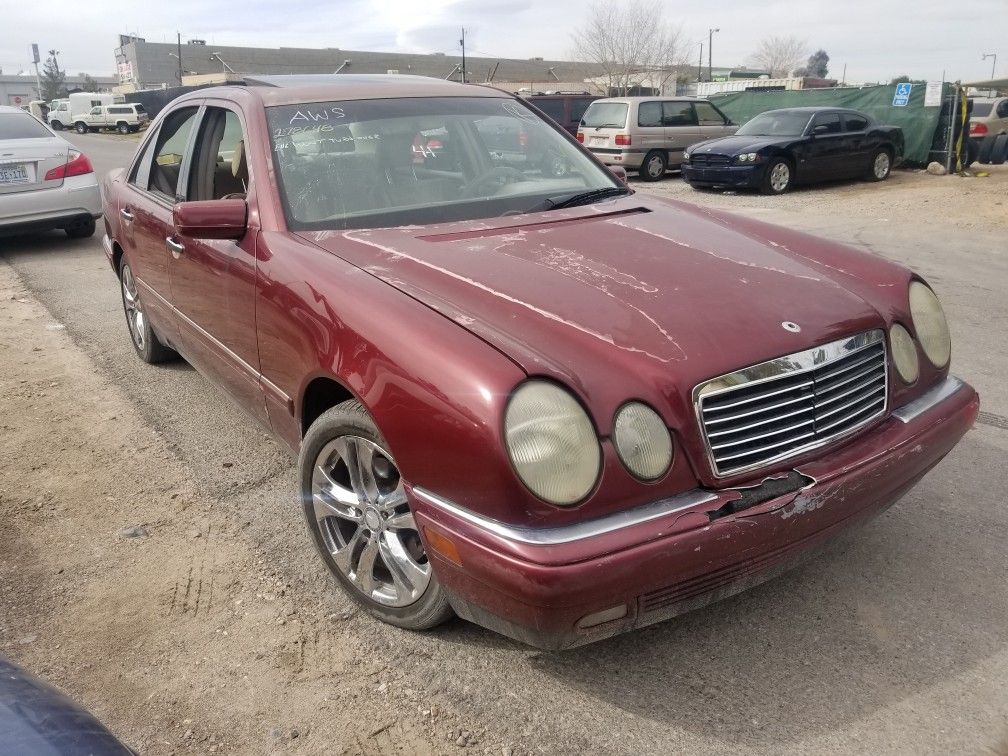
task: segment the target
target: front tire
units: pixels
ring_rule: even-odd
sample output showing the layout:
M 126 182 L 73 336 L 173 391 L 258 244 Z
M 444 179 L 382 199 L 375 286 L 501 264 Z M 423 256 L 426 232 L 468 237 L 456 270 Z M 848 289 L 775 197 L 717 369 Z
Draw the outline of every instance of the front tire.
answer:
M 62 131 L 64 127 L 60 121 L 55 121 L 49 124 L 55 131 Z
M 639 178 L 643 181 L 653 182 L 659 180 L 664 177 L 667 169 L 667 157 L 662 151 L 654 150 L 646 154 L 639 169 Z
M 153 330 L 143 308 L 136 280 L 128 263 L 124 256 L 120 268 L 121 292 L 126 320 L 132 343 L 140 359 L 149 364 L 155 364 L 171 360 L 179 357 L 176 352 L 163 344 Z
M 77 122 L 75 125 L 75 129 L 78 134 L 85 134 L 89 132 L 88 126 L 83 122 Z
M 327 410 L 309 428 L 300 451 L 298 468 L 300 500 L 312 539 L 324 562 L 348 596 L 375 617 L 387 623 L 411 630 L 428 630 L 450 619 L 454 614 L 435 575 L 409 507 L 400 473 L 376 424 L 359 401 L 349 400 Z
M 130 128 L 128 124 L 124 122 L 117 124 L 117 129 L 118 133 L 125 135 L 130 133 Z
M 790 189 L 793 182 L 793 169 L 791 163 L 783 157 L 777 157 L 770 160 L 765 170 L 761 190 L 764 194 L 775 195 L 783 194 Z

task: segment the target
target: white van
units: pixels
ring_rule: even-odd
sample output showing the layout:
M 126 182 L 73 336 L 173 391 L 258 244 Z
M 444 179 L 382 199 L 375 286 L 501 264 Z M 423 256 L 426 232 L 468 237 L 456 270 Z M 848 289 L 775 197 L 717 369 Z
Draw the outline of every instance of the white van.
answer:
M 596 99 L 584 114 L 576 138 L 606 165 L 618 165 L 630 170 L 637 170 L 641 180 L 656 181 L 662 178 L 668 168 L 676 168 L 681 164 L 684 150 L 693 144 L 710 139 L 733 135 L 739 127 L 707 100 L 698 98 L 649 96 Z
M 52 101 L 55 107 L 51 108 L 48 117 L 49 124 L 53 129 L 58 131 L 64 128 L 72 128 L 74 124 L 81 116 L 90 112 L 92 108 L 105 105 L 112 105 L 124 100 L 123 96 L 109 93 L 82 92 L 70 94 L 67 98 Z

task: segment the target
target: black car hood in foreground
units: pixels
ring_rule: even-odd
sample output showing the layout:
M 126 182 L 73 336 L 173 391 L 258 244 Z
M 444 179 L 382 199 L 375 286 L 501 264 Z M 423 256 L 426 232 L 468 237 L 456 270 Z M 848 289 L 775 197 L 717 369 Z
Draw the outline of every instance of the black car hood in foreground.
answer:
M 734 155 L 751 152 L 757 152 L 762 148 L 770 146 L 785 147 L 803 138 L 799 136 L 757 136 L 735 135 L 702 142 L 694 146 L 689 150 L 691 154 L 699 154 L 708 153 L 720 155 Z
M 132 752 L 119 741 L 95 718 L 54 688 L 46 684 L 0 657 L 0 753 L 22 756 L 132 756 Z

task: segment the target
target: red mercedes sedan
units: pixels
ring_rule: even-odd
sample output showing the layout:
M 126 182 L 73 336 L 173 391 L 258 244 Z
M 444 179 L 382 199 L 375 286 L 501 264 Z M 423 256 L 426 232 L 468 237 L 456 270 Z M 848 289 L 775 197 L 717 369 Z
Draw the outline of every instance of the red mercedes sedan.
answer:
M 929 285 L 912 271 L 878 257 L 793 231 L 687 204 L 636 194 L 565 133 L 516 98 L 496 90 L 416 77 L 262 77 L 243 86 L 200 90 L 175 100 L 154 122 L 131 165 L 105 179 L 105 250 L 120 282 L 128 330 L 140 359 L 153 364 L 181 354 L 298 454 L 299 503 L 321 558 L 345 591 L 376 617 L 401 627 L 426 630 L 455 614 L 541 648 L 571 647 L 665 619 L 767 579 L 836 534 L 889 507 L 946 455 L 975 421 L 979 400 L 973 388 L 950 374 L 950 335 L 940 303 Z

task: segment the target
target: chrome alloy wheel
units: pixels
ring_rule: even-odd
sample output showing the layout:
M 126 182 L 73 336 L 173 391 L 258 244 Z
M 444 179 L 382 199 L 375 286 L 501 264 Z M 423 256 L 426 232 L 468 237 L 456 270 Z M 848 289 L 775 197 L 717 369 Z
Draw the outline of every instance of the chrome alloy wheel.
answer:
M 781 192 L 786 189 L 790 181 L 790 169 L 788 165 L 782 161 L 773 166 L 770 176 L 770 184 L 774 191 Z
M 646 169 L 649 176 L 654 179 L 660 178 L 664 173 L 665 169 L 662 162 L 662 157 L 655 155 L 648 160 Z
M 885 178 L 888 174 L 890 170 L 890 165 L 891 161 L 888 153 L 883 151 L 878 153 L 874 160 L 873 171 L 875 178 L 880 180 Z
M 416 602 L 424 593 L 431 579 L 431 567 L 424 551 L 413 516 L 409 509 L 399 471 L 389 453 L 370 440 L 358 436 L 344 435 L 331 440 L 321 450 L 316 458 L 312 474 L 312 501 L 314 514 L 325 546 L 339 570 L 358 591 L 375 602 L 392 607 L 403 607 Z
M 131 336 L 138 349 L 143 350 L 145 337 L 145 317 L 141 303 L 138 297 L 136 283 L 129 266 L 125 264 L 122 269 L 121 286 L 127 321 Z

